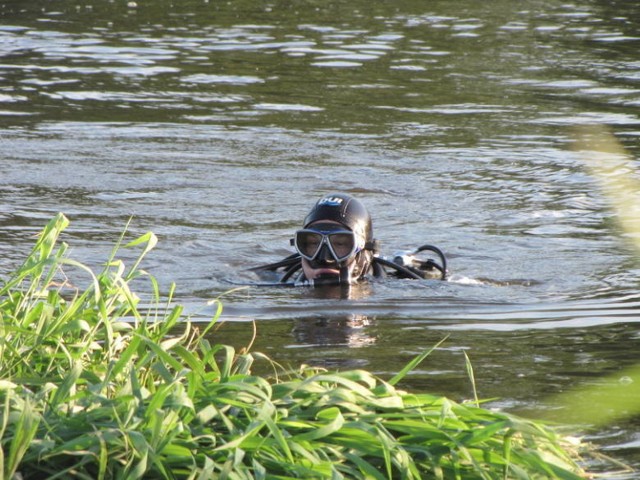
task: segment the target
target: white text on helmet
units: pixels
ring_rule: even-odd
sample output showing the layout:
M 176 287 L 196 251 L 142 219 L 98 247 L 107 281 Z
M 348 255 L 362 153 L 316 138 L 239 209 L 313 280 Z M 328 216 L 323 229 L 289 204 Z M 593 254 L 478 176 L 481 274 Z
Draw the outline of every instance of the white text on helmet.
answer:
M 325 197 L 319 201 L 317 205 L 324 205 L 337 206 L 342 204 L 344 200 L 343 198 L 337 197 Z

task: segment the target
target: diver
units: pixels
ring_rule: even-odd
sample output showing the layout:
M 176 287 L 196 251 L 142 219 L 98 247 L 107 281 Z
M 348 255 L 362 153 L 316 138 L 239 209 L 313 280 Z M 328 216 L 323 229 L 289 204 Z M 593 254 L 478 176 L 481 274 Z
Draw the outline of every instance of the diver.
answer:
M 267 271 L 281 273 L 279 284 L 316 286 L 331 285 L 351 285 L 366 279 L 370 276 L 377 277 L 392 276 L 398 278 L 425 279 L 438 279 L 445 280 L 447 276 L 447 264 L 445 256 L 441 250 L 431 245 L 423 245 L 414 252 L 395 255 L 391 261 L 379 254 L 379 244 L 373 237 L 373 230 L 370 214 L 360 201 L 349 195 L 341 193 L 325 195 L 318 200 L 304 220 L 302 229 L 296 231 L 291 243 L 297 252 L 280 261 L 252 268 L 252 271 Z M 424 252 L 435 253 L 439 260 L 423 258 Z

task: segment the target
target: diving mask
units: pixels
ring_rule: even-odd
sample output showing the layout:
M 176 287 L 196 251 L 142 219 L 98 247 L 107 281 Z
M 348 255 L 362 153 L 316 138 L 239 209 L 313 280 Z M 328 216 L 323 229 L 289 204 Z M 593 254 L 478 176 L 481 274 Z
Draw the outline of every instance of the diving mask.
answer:
M 299 254 L 308 261 L 313 261 L 319 258 L 324 246 L 328 250 L 331 256 L 336 262 L 341 263 L 353 256 L 363 248 L 353 232 L 339 225 L 326 224 L 324 225 L 314 225 L 314 228 L 298 230 L 295 235 L 294 240 L 294 245 Z

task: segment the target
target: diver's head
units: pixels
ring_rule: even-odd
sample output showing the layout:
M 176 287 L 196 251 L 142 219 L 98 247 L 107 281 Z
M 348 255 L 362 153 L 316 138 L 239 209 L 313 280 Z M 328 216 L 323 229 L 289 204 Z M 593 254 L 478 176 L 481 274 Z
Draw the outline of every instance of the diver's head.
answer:
M 303 229 L 296 232 L 294 244 L 302 259 L 302 266 L 305 277 L 315 285 L 326 284 L 350 284 L 362 278 L 367 272 L 371 264 L 373 253 L 373 233 L 370 215 L 361 202 L 346 194 L 332 194 L 323 197 L 317 202 L 304 220 Z

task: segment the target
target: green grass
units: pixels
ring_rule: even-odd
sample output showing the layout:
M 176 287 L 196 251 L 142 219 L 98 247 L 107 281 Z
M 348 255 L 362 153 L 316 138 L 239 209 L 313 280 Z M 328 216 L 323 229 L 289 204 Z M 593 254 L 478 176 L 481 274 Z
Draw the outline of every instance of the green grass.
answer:
M 407 373 L 426 353 L 387 382 L 363 370 L 332 372 L 303 366 L 288 372 L 274 364 L 272 377 L 252 375 L 253 362 L 271 362 L 260 353 L 236 352 L 232 347 L 211 343 L 212 329 L 221 311 L 221 305 L 209 324 L 192 323 L 172 300 L 172 291 L 163 297 L 154 278 L 140 269 L 140 262 L 157 241 L 151 233 L 125 245 L 117 244 L 101 272 L 96 273 L 66 256 L 66 246 L 57 239 L 69 221 L 60 214 L 45 227 L 28 259 L 3 283 L 0 292 L 0 474 L 4 479 L 57 478 L 109 479 L 114 478 L 246 479 L 327 478 L 398 479 L 429 478 L 456 479 L 583 478 L 574 452 L 554 430 L 532 421 L 478 407 L 478 403 L 462 404 L 437 396 L 403 391 L 397 387 Z M 129 270 L 117 257 L 122 248 L 142 251 Z M 145 277 L 151 287 L 144 302 L 132 289 L 133 282 Z

